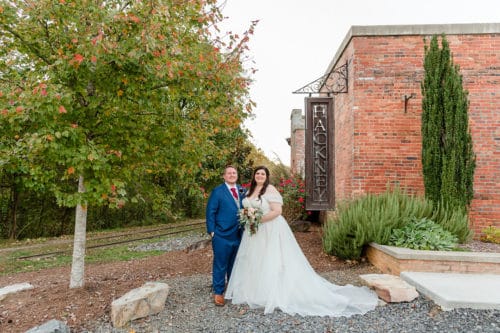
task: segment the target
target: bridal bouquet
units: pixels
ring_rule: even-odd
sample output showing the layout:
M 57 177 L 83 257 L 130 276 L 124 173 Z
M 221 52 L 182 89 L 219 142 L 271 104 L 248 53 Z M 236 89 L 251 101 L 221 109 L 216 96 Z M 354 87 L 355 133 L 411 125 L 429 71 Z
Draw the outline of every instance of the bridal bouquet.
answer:
M 246 228 L 250 233 L 251 236 L 256 233 L 260 224 L 263 215 L 263 211 L 259 208 L 248 207 L 242 209 L 239 211 L 240 225 Z

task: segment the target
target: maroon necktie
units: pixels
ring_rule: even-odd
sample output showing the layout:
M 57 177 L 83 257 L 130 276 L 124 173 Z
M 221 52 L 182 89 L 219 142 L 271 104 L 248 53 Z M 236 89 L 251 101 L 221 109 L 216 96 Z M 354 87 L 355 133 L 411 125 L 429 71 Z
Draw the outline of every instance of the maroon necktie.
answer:
M 237 201 L 238 199 L 238 195 L 236 191 L 236 188 L 232 188 L 230 189 L 231 191 L 233 196 Z

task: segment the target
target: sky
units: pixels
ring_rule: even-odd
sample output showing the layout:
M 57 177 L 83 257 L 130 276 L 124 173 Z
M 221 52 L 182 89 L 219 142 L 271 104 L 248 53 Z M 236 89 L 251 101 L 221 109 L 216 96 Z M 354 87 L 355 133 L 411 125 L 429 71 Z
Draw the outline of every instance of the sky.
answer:
M 471 23 L 500 23 L 500 0 L 421 0 L 417 1 L 397 0 L 220 0 L 225 21 L 221 26 L 225 31 L 241 34 L 248 29 L 252 20 L 260 20 L 249 43 L 247 68 L 256 68 L 257 72 L 251 76 L 253 80 L 250 90 L 250 97 L 256 104 L 253 119 L 245 121 L 245 126 L 252 135 L 251 141 L 272 160 L 282 162 L 286 165 L 290 165 L 290 148 L 286 141 L 290 136 L 290 116 L 293 109 L 304 109 L 304 95 L 291 93 L 325 74 L 327 68 L 348 32 L 351 26 Z

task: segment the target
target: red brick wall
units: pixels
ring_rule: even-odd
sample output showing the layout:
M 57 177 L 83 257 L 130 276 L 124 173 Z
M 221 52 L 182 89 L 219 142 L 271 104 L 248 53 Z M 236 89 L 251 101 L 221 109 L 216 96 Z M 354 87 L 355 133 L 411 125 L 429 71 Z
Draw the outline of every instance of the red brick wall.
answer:
M 291 169 L 293 175 L 300 175 L 304 178 L 304 168 L 305 150 L 304 152 L 305 146 L 305 129 L 296 129 L 292 135 L 291 140 L 292 151 L 295 151 L 291 157 Z
M 289 141 L 291 148 L 291 171 L 293 175 L 299 175 L 304 178 L 305 164 L 305 119 L 301 109 L 293 109 L 291 117 L 291 136 Z
M 353 127 L 354 129 L 354 94 L 339 94 L 335 96 L 334 104 L 335 144 L 334 154 L 335 174 L 335 198 L 336 202 L 352 198 L 359 192 L 359 188 L 354 188 L 355 179 L 353 173 L 355 151 L 354 140 L 355 137 Z M 349 45 L 344 52 L 344 53 L 338 64 L 344 65 L 352 57 L 354 50 L 352 45 Z M 353 91 L 353 87 L 352 80 L 348 80 L 348 91 Z M 351 64 L 347 67 L 350 68 Z
M 500 34 L 493 35 L 450 37 L 450 47 L 453 52 L 455 62 L 460 65 L 465 87 L 469 92 L 469 117 L 477 163 L 474 181 L 474 199 L 472 203 L 471 217 L 474 223 L 474 228 L 477 233 L 486 226 L 493 225 L 500 227 L 500 51 Z
M 420 83 L 423 78 L 424 36 L 419 35 L 401 36 L 353 36 L 337 62 L 337 67 L 349 62 L 349 93 L 336 95 L 334 104 L 335 122 L 335 190 L 336 202 L 365 193 L 378 193 L 384 191 L 388 184 L 397 184 L 413 193 L 424 194 L 421 161 L 421 92 Z M 480 35 L 447 35 L 455 64 L 459 65 L 464 79 L 464 88 L 469 91 L 469 120 L 477 161 L 474 183 L 474 196 L 470 214 L 476 234 L 487 225 L 500 226 L 500 34 L 484 34 Z M 415 96 L 409 99 L 405 108 L 404 96 Z
M 354 82 L 351 92 L 355 97 L 353 108 L 354 116 L 354 125 L 355 148 L 353 179 L 355 191 L 359 193 L 377 193 L 385 190 L 389 184 L 398 184 L 402 187 L 414 192 L 423 193 L 423 186 L 421 166 L 420 106 L 420 81 L 423 74 L 422 64 L 423 58 L 423 44 L 422 37 L 414 36 L 382 36 L 378 37 L 355 37 L 352 41 L 354 53 L 350 79 Z M 404 95 L 410 96 L 412 93 L 417 97 L 408 100 L 405 112 Z

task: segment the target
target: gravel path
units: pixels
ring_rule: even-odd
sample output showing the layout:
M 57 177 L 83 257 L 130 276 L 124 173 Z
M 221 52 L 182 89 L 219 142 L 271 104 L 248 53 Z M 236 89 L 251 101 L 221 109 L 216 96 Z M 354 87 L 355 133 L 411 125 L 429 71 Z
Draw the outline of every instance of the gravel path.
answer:
M 183 250 L 191 245 L 203 240 L 207 240 L 211 238 L 204 232 L 199 232 L 181 236 L 183 237 L 172 237 L 162 241 L 158 242 L 146 243 L 136 246 L 130 249 L 137 251 L 150 251 L 155 250 L 168 252 L 167 251 Z
M 227 304 L 223 307 L 217 307 L 213 305 L 211 294 L 211 275 L 197 275 L 195 276 L 174 278 L 163 281 L 169 285 L 170 290 L 164 311 L 156 315 L 132 321 L 130 326 L 121 329 L 113 328 L 108 317 L 102 318 L 99 322 L 89 323 L 88 328 L 79 333 L 176 333 L 199 332 L 215 333 L 222 332 L 252 333 L 285 332 L 306 332 L 337 333 L 344 332 L 383 333 L 455 332 L 500 333 L 500 310 L 490 310 L 457 309 L 452 311 L 443 311 L 431 301 L 422 296 L 409 303 L 397 303 L 383 305 L 364 315 L 358 315 L 347 318 L 343 317 L 309 317 L 291 316 L 279 311 L 265 315 L 262 309 L 250 309 L 246 306 Z M 360 274 L 374 273 L 370 264 L 361 264 L 348 269 L 321 274 L 328 280 L 339 285 L 350 284 L 361 285 Z M 207 238 L 203 233 L 164 242 L 141 245 L 137 250 L 161 249 L 166 251 L 184 249 L 189 245 Z
M 263 310 L 250 309 L 246 306 L 228 304 L 224 307 L 215 307 L 212 302 L 210 290 L 211 279 L 209 275 L 199 275 L 190 277 L 175 278 L 166 281 L 171 288 L 164 312 L 150 317 L 133 321 L 129 327 L 118 329 L 112 327 L 107 317 L 84 332 L 89 333 L 135 333 L 222 332 L 254 333 L 275 332 L 321 332 L 325 333 L 336 332 L 399 332 L 449 332 L 475 332 L 487 333 L 500 332 L 500 310 L 482 310 L 460 309 L 449 311 L 443 311 L 431 301 L 422 296 L 409 303 L 399 303 L 380 306 L 365 315 L 357 315 L 349 318 L 309 317 L 291 316 L 276 310 L 273 314 L 264 315 Z M 362 270 L 354 270 L 337 271 L 321 275 L 333 282 L 356 281 L 359 274 L 363 274 Z

